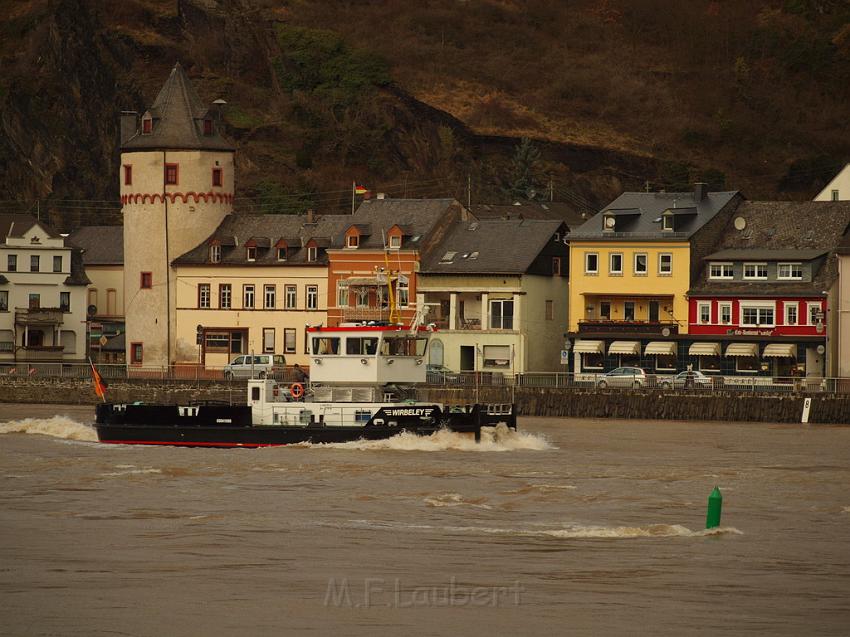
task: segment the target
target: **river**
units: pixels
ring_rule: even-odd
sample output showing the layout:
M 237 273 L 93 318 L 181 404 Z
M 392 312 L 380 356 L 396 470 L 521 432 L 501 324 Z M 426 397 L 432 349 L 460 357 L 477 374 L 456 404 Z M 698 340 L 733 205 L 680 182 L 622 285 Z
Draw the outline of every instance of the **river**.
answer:
M 753 634 L 847 634 L 850 615 L 850 427 L 689 422 L 521 418 L 520 433 L 501 432 L 478 445 L 450 434 L 367 443 L 240 450 L 105 446 L 93 442 L 91 407 L 0 404 L 0 635 L 278 635 L 299 632 L 348 635 Z M 706 498 L 716 484 L 724 495 L 722 527 L 704 532 Z

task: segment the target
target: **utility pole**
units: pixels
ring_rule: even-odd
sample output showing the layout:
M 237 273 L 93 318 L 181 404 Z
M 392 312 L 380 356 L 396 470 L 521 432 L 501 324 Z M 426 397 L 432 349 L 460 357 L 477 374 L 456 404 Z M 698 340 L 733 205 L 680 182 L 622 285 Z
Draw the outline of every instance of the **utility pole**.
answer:
M 472 175 L 468 174 L 467 179 L 467 209 L 471 209 L 471 176 Z
M 549 196 L 550 202 L 554 202 L 554 182 L 552 177 L 550 174 L 549 183 Z

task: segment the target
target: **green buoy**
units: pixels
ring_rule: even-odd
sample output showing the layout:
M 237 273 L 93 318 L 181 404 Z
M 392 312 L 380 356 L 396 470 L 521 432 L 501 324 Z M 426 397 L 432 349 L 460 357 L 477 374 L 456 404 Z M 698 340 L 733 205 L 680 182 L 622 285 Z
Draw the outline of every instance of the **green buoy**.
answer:
M 706 529 L 716 528 L 720 526 L 722 503 L 722 495 L 718 487 L 715 486 L 708 499 L 706 523 Z

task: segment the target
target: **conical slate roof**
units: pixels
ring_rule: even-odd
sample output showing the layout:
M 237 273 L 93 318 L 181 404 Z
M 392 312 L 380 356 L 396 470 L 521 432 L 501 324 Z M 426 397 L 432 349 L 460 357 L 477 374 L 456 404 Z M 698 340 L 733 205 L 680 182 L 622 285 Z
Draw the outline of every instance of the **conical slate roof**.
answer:
M 213 123 L 212 134 L 204 135 L 204 119 L 209 115 L 209 108 L 203 104 L 181 65 L 177 62 L 148 112 L 152 118 L 152 133 L 143 135 L 140 129 L 122 145 L 122 150 L 146 150 L 165 149 L 210 150 L 233 151 L 234 147 L 219 134 L 216 118 L 212 118 Z

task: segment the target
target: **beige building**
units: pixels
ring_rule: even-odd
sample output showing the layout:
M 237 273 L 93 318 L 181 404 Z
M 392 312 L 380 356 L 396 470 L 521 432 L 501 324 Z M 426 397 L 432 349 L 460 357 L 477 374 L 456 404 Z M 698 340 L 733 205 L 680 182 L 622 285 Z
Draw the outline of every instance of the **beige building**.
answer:
M 847 164 L 824 188 L 814 199 L 814 201 L 837 201 L 850 200 L 850 164 Z
M 560 220 L 526 220 L 517 218 L 470 220 L 456 223 L 436 249 L 423 257 L 418 282 L 417 304 L 428 307 L 427 321 L 437 327 L 429 348 L 429 365 L 442 365 L 453 371 L 480 371 L 512 374 L 530 371 L 562 371 L 560 353 L 563 347 L 568 315 L 568 249 L 564 241 L 567 226 Z
M 88 282 L 79 251 L 74 249 L 70 243 L 30 215 L 12 214 L 0 214 L 0 363 L 25 363 L 81 361 L 86 359 L 86 286 Z
M 136 365 L 166 365 L 177 359 L 177 276 L 170 263 L 196 246 L 199 239 L 211 235 L 232 208 L 234 185 L 234 148 L 218 133 L 218 120 L 213 111 L 202 104 L 179 63 L 174 68 L 151 108 L 139 117 L 137 113 L 123 113 L 121 121 L 121 156 L 120 189 L 124 220 L 124 278 L 126 330 L 128 361 Z

